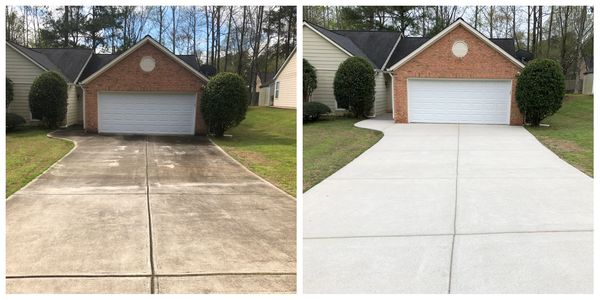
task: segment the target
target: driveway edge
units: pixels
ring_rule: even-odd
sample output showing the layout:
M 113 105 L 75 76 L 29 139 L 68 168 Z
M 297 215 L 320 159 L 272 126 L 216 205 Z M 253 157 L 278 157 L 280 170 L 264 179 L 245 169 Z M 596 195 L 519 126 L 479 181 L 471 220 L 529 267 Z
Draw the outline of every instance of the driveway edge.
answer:
M 19 192 L 38 180 L 39 178 L 40 177 L 46 173 L 53 167 L 60 162 L 66 157 L 72 153 L 78 146 L 78 145 L 77 141 L 68 139 L 66 138 L 53 136 L 52 134 L 60 129 L 50 132 L 46 135 L 49 138 L 61 140 L 68 141 L 73 143 L 73 146 L 69 152 L 68 152 L 62 157 L 56 161 L 37 176 L 25 185 L 15 192 L 4 201 L 8 201 L 10 200 Z
M 277 190 L 288 197 L 289 198 L 294 201 L 296 201 L 296 198 L 292 196 L 275 185 L 253 172 L 244 165 L 238 161 L 229 154 L 209 138 L 208 139 L 213 146 L 214 146 L 229 158 L 248 172 L 259 179 Z

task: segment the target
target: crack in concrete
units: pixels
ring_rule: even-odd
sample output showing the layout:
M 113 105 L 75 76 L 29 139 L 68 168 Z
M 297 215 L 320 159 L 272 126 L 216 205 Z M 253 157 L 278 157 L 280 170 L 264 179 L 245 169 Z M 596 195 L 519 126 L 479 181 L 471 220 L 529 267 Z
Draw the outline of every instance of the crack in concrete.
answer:
M 146 135 L 145 142 L 145 169 L 146 195 L 148 215 L 149 240 L 149 253 L 151 272 L 150 282 L 151 294 L 156 293 L 154 284 L 155 280 L 155 273 L 154 260 L 153 249 L 152 226 L 152 222 L 149 195 L 148 169 L 148 138 Z

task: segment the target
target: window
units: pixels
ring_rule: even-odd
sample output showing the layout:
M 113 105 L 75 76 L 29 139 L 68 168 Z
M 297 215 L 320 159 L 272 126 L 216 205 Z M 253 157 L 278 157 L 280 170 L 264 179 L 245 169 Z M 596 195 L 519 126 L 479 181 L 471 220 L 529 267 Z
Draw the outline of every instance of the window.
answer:
M 279 95 L 279 86 L 280 82 L 278 80 L 275 84 L 275 96 L 274 98 L 278 99 Z

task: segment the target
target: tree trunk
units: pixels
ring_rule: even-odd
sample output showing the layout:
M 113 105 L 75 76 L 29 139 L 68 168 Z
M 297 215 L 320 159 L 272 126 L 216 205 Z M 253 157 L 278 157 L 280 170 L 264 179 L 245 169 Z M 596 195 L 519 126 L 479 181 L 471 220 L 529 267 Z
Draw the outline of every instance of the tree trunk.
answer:
M 532 38 L 532 53 L 536 54 L 537 46 L 536 48 L 537 36 L 537 23 L 538 25 L 537 15 L 535 11 L 535 5 L 532 9 L 533 13 L 533 19 Z
M 216 49 L 217 47 L 216 56 L 216 67 L 217 71 L 220 70 L 220 53 L 221 47 L 220 49 L 221 43 L 220 44 L 221 40 L 220 41 L 221 35 L 221 7 L 217 5 L 217 22 L 216 41 Z
M 197 17 L 196 10 L 196 6 L 193 6 L 192 10 L 193 24 L 193 53 L 196 60 L 198 60 L 197 55 L 196 32 L 197 28 L 197 20 L 196 15 Z
M 282 19 L 278 18 L 277 37 L 276 49 L 275 56 L 276 61 L 275 62 L 275 70 L 279 70 L 279 64 L 278 66 L 279 61 L 280 51 L 280 45 L 281 27 L 281 20 Z
M 210 34 L 209 28 L 210 24 L 209 21 L 208 6 L 204 6 L 205 10 L 206 28 L 206 59 L 205 64 L 209 64 L 210 51 L 209 46 L 209 42 L 210 38 L 209 34 Z
M 554 6 L 551 6 L 550 18 L 549 23 L 549 27 L 547 37 L 547 42 L 546 57 L 549 57 L 550 50 L 551 46 L 551 42 L 552 28 L 554 12 Z
M 580 85 L 579 84 L 581 69 L 582 53 L 582 49 L 583 35 L 585 31 L 585 26 L 587 19 L 587 6 L 583 6 L 579 9 L 581 10 L 580 15 L 579 26 L 577 30 L 577 42 L 576 49 L 577 57 L 575 67 L 576 65 L 575 76 L 576 76 L 575 81 L 576 82 L 575 87 L 575 93 L 577 94 L 581 93 Z
M 267 22 L 266 33 L 267 37 L 266 46 L 266 50 L 264 58 L 264 73 L 265 75 L 268 71 L 269 53 L 270 40 L 271 38 L 271 21 L 272 21 L 269 13 L 273 11 L 269 11 L 267 14 L 268 21 Z M 265 84 L 264 81 L 263 84 Z
M 63 40 L 63 45 L 65 48 L 68 47 L 69 33 L 68 27 L 69 21 L 69 14 L 70 8 L 69 6 L 65 6 L 64 9 L 64 16 L 63 14 L 64 22 L 63 34 L 64 42 Z
M 479 12 L 479 6 L 475 6 L 475 22 L 474 27 L 477 31 L 478 27 L 479 19 L 478 21 Z
M 489 23 L 490 27 L 489 36 L 491 38 L 493 38 L 493 32 L 494 14 L 494 6 L 490 6 L 489 19 Z
M 290 42 L 291 36 L 293 17 L 293 10 L 289 8 L 288 23 L 287 33 L 286 46 L 286 56 L 285 54 L 286 60 L 289 55 L 292 49 L 291 48 L 291 40 Z
M 254 38 L 253 55 L 251 64 L 250 77 L 250 92 L 251 98 L 250 96 L 251 103 L 249 104 L 255 105 L 254 100 L 254 96 L 256 89 L 257 64 L 257 60 L 260 49 L 260 45 L 263 17 L 264 6 L 259 6 L 258 11 L 257 22 L 255 30 Z
M 530 51 L 530 33 L 531 15 L 531 8 L 529 5 L 527 8 L 528 19 L 527 17 L 527 38 L 526 45 L 527 51 Z
M 243 48 L 243 43 L 244 39 L 246 22 L 247 8 L 246 6 L 243 6 L 243 17 L 241 29 L 239 47 L 238 51 L 239 56 L 238 61 L 237 73 L 241 75 L 242 71 Z
M 224 71 L 227 72 L 228 64 L 228 59 L 230 40 L 231 26 L 233 11 L 233 6 L 230 6 L 228 20 L 227 33 L 227 37 L 225 53 L 225 62 Z
M 171 7 L 172 11 L 172 27 L 173 25 L 172 32 L 172 52 L 175 53 L 176 47 L 176 17 L 175 19 L 176 13 L 176 6 L 173 6 Z
M 563 66 L 563 70 L 566 74 L 567 71 L 566 60 L 566 45 L 568 29 L 568 25 L 570 12 L 570 6 L 566 6 L 559 9 L 564 10 L 564 15 L 561 16 L 562 21 L 561 24 L 561 38 L 560 61 L 562 68 Z

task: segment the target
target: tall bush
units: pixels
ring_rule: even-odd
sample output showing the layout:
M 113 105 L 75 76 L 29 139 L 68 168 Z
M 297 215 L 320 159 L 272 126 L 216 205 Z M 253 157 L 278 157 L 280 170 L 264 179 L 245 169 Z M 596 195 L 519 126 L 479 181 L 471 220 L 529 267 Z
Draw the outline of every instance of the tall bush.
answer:
M 303 98 L 304 102 L 310 101 L 310 97 L 311 97 L 313 92 L 317 87 L 317 80 L 316 69 L 305 59 L 303 59 Z
M 218 137 L 222 137 L 225 131 L 238 125 L 245 117 L 248 105 L 248 94 L 245 81 L 242 77 L 234 73 L 226 72 L 222 72 L 211 78 L 204 92 L 201 102 L 201 111 L 208 128 L 209 132 Z
M 525 121 L 534 126 L 538 126 L 543 119 L 556 113 L 561 107 L 565 92 L 565 76 L 559 63 L 553 60 L 547 59 L 537 59 L 528 63 L 519 76 L 518 76 L 516 88 L 516 100 L 521 112 L 525 116 Z
M 67 109 L 67 83 L 57 72 L 49 71 L 38 76 L 34 81 L 31 87 L 29 95 L 29 100 L 30 110 L 34 118 L 40 119 L 45 126 L 49 128 L 56 128 L 61 125 L 65 118 Z
M 6 78 L 6 108 L 8 111 L 9 104 L 13 101 L 14 97 L 14 88 L 12 80 L 8 78 Z
M 347 109 L 357 118 L 364 118 L 369 115 L 373 107 L 375 88 L 375 73 L 373 68 L 369 62 L 364 58 L 360 57 L 352 57 L 347 59 L 339 66 L 334 79 L 334 94 L 338 107 Z

